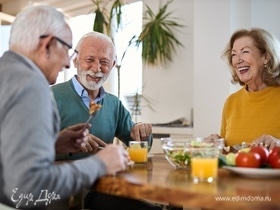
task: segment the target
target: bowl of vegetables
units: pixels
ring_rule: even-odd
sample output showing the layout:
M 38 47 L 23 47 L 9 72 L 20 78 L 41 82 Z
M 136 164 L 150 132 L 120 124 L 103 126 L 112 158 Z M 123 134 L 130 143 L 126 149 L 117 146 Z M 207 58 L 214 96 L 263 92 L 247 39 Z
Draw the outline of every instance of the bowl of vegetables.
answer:
M 183 138 L 161 138 L 161 145 L 166 158 L 171 165 L 177 169 L 190 169 L 191 163 L 191 159 L 193 155 L 198 155 L 197 152 L 198 150 L 195 148 L 204 147 L 213 147 L 213 144 L 206 142 L 203 138 L 195 137 L 187 137 Z

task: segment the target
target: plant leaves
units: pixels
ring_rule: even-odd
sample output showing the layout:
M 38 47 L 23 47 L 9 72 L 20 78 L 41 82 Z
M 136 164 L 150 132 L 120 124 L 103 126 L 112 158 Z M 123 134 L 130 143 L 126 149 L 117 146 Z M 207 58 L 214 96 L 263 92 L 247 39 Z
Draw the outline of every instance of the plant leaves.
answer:
M 159 64 L 163 64 L 168 60 L 172 61 L 172 54 L 175 50 L 176 45 L 183 46 L 183 44 L 175 37 L 174 33 L 174 29 L 184 26 L 174 21 L 178 19 L 171 17 L 172 13 L 167 11 L 168 5 L 173 1 L 169 1 L 160 8 L 157 14 L 154 13 L 148 5 L 146 5 L 147 10 L 144 14 L 144 19 L 146 22 L 143 27 L 142 31 L 139 36 L 137 40 L 135 40 L 135 45 L 139 47 L 142 43 L 142 57 L 147 64 L 155 65 L 159 63 Z
M 110 23 L 112 23 L 115 18 L 116 22 L 116 29 L 118 30 L 120 27 L 121 26 L 122 12 L 123 2 L 122 4 L 121 0 L 117 0 L 113 3 L 110 13 Z
M 93 30 L 98 32 L 103 33 L 105 32 L 104 28 L 106 28 L 108 24 L 106 21 L 106 20 L 103 14 L 100 10 L 100 8 L 97 8 L 95 12 L 96 16 L 94 21 L 94 25 Z

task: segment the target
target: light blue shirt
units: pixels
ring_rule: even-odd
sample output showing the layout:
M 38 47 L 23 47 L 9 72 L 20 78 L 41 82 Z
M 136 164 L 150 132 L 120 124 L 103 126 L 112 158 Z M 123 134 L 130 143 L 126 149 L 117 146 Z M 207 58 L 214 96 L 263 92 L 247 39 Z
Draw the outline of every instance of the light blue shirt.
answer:
M 80 83 L 76 78 L 77 76 L 75 75 L 72 79 L 72 81 L 74 88 L 77 93 L 82 99 L 82 100 L 87 107 L 89 108 L 90 100 L 90 98 L 87 91 Z M 98 95 L 94 100 L 94 102 L 97 103 L 102 100 L 105 96 L 106 94 L 105 90 L 102 85 L 101 87 Z

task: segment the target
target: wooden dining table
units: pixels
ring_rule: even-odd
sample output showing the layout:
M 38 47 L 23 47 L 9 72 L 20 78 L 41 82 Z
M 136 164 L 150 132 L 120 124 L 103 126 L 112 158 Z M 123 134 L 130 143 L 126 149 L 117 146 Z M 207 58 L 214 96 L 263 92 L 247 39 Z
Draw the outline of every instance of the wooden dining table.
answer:
M 240 209 L 269 210 L 280 209 L 280 177 L 266 178 L 250 178 L 235 174 L 223 168 L 219 168 L 217 180 L 211 183 L 194 183 L 191 177 L 190 170 L 182 169 L 176 169 L 168 163 L 163 154 L 153 154 L 148 158 L 148 162 L 144 164 L 135 164 L 129 169 L 114 176 L 106 176 L 99 179 L 92 188 L 96 191 L 113 195 L 136 199 L 145 200 L 159 204 L 175 206 L 187 208 L 216 209 Z

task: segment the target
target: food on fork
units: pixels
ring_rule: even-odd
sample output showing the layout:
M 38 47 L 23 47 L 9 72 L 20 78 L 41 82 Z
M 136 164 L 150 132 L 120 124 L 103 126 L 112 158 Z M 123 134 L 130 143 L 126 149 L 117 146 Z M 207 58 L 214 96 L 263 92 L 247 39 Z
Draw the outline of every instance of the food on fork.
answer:
M 96 104 L 92 99 L 90 102 L 89 110 L 89 114 L 91 115 L 95 112 L 101 109 L 102 106 L 100 104 Z
M 97 104 L 92 100 L 91 99 L 89 106 L 89 113 L 90 115 L 87 120 L 83 129 L 84 130 L 86 129 L 87 125 L 93 117 L 93 115 L 96 111 L 100 110 L 102 106 L 98 104 Z

